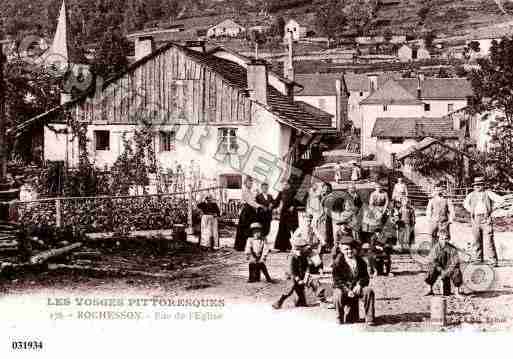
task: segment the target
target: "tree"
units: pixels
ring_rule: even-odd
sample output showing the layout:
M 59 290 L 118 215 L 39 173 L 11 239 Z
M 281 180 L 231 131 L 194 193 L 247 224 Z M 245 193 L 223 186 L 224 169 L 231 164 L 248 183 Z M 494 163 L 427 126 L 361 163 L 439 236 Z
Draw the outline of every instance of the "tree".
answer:
M 281 16 L 277 16 L 279 17 L 276 17 L 273 23 L 271 28 L 270 33 L 273 37 L 276 37 L 283 38 L 285 34 L 285 26 L 286 24 L 284 18 Z
M 436 38 L 436 32 L 433 30 L 432 30 L 425 33 L 423 38 L 425 47 L 428 49 L 433 47 L 433 43 Z
M 469 49 L 477 53 L 481 52 L 480 51 L 480 44 L 479 42 L 474 40 L 474 41 L 469 42 L 467 46 L 468 46 Z
M 504 37 L 501 42 L 493 41 L 490 51 L 490 56 L 486 58 L 481 58 L 477 60 L 480 69 L 472 70 L 469 77 L 473 88 L 473 95 L 469 107 L 471 114 L 479 115 L 495 109 L 504 115 L 496 118 L 496 122 L 492 124 L 489 133 L 491 138 L 490 149 L 486 157 L 486 161 L 483 165 L 493 168 L 494 177 L 504 189 L 513 189 L 513 61 L 513 39 L 509 37 Z
M 388 28 L 384 31 L 383 36 L 383 37 L 386 42 L 390 42 L 392 40 L 393 36 L 393 34 L 391 30 L 389 29 L 391 28 Z
M 423 6 L 418 10 L 417 14 L 420 19 L 420 23 L 424 23 L 430 11 L 430 6 L 427 4 Z
M 331 44 L 331 41 L 336 39 L 343 34 L 347 20 L 345 13 L 343 10 L 343 5 L 342 1 L 338 0 L 330 0 L 322 6 L 319 6 L 315 14 L 315 18 L 316 24 L 320 31 L 328 37 L 328 40 Z
M 121 34 L 119 28 L 110 28 L 104 35 L 102 39 L 97 46 L 95 58 L 94 62 L 92 66 L 92 71 L 96 76 L 100 76 L 106 79 L 117 73 L 124 71 L 128 66 L 128 62 L 127 57 L 129 53 L 129 45 L 127 40 Z
M 344 9 L 348 25 L 356 30 L 359 36 L 365 34 L 368 27 L 374 17 L 375 7 L 374 1 L 366 0 L 352 0 L 347 3 Z

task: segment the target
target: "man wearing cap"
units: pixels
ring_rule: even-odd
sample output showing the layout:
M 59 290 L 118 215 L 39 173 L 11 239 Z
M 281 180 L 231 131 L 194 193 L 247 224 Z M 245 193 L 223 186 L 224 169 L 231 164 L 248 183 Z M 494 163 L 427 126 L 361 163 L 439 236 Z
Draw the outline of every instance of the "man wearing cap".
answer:
M 261 224 L 257 222 L 250 224 L 250 229 L 252 232 L 252 236 L 248 238 L 246 245 L 245 251 L 247 258 L 249 261 L 249 276 L 248 283 L 251 283 L 260 281 L 260 272 L 262 272 L 269 283 L 274 283 L 274 281 L 269 274 L 265 262 L 269 252 L 269 248 L 266 240 L 263 234 L 263 229 Z
M 287 298 L 291 296 L 295 291 L 297 299 L 295 303 L 296 307 L 304 307 L 308 306 L 306 301 L 305 288 L 307 287 L 311 289 L 322 302 L 326 302 L 325 291 L 320 285 L 319 281 L 311 277 L 309 273 L 312 273 L 312 264 L 309 258 L 311 251 L 307 242 L 299 228 L 298 228 L 292 237 L 293 250 L 290 257 L 289 272 L 291 279 L 290 287 L 285 294 L 281 295 L 278 301 L 271 306 L 275 309 L 280 309 Z
M 456 296 L 460 298 L 463 294 L 461 290 L 461 286 L 463 283 L 463 279 L 459 261 L 458 250 L 455 246 L 450 243 L 448 233 L 446 230 L 440 230 L 438 241 L 431 250 L 429 258 L 430 258 L 428 274 L 425 281 L 430 287 L 429 292 L 425 295 L 433 295 L 433 285 L 440 276 L 442 281 L 443 295 L 447 296 L 451 294 L 451 281 L 456 289 Z
M 358 303 L 358 298 L 363 298 L 365 313 L 365 318 L 367 325 L 375 325 L 375 295 L 373 290 L 368 286 L 370 281 L 366 263 L 361 257 L 357 255 L 357 244 L 350 236 L 344 235 L 340 235 L 338 242 L 340 252 L 335 259 L 333 263 L 333 285 L 334 289 L 333 298 L 337 314 L 337 319 L 340 324 L 358 321 L 359 316 L 358 313 L 359 308 Z
M 442 184 L 438 183 L 434 188 L 432 198 L 428 202 L 426 210 L 426 215 L 430 225 L 430 231 L 433 245 L 438 241 L 438 231 L 442 229 L 447 231 L 450 237 L 450 225 L 454 218 L 454 208 L 452 203 L 449 199 L 442 196 Z
M 463 205 L 466 210 L 470 213 L 472 226 L 475 256 L 477 261 L 483 262 L 485 257 L 483 249 L 486 251 L 486 257 L 494 266 L 498 266 L 498 258 L 493 236 L 493 223 L 491 215 L 494 208 L 503 201 L 502 197 L 489 190 L 484 189 L 484 177 L 476 177 L 473 184 L 474 191 L 468 194 L 465 199 Z

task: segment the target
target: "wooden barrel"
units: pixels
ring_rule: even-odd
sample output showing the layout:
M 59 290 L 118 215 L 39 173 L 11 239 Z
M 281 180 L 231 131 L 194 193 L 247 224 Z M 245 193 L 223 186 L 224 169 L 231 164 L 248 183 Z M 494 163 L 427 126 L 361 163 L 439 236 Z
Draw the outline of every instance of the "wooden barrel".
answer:
M 434 296 L 431 300 L 431 323 L 435 325 L 445 326 L 447 324 L 446 320 L 447 310 L 447 305 L 446 298 L 437 296 Z

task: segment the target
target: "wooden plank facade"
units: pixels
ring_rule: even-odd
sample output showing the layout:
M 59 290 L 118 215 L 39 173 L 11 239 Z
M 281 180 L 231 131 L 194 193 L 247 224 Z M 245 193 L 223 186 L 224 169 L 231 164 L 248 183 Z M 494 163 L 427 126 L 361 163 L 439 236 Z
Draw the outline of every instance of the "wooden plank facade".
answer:
M 136 124 L 134 116 L 138 111 L 154 111 L 153 124 L 197 124 L 222 125 L 226 124 L 249 125 L 251 121 L 251 102 L 246 92 L 225 80 L 222 76 L 189 56 L 179 48 L 173 46 L 148 59 L 142 64 L 129 71 L 121 77 L 106 86 L 102 92 L 97 89 L 93 97 L 79 103 L 70 110 L 75 119 L 92 124 Z

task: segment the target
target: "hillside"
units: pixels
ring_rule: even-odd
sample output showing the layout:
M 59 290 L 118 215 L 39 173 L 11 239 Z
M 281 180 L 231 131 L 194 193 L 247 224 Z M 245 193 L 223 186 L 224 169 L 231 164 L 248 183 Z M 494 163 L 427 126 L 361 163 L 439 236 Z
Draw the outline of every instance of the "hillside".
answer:
M 143 28 L 151 24 L 164 26 L 180 19 L 201 16 L 225 15 L 243 23 L 270 22 L 280 16 L 286 19 L 293 17 L 307 23 L 312 30 L 317 30 L 314 25 L 315 11 L 330 0 L 67 0 L 70 25 L 75 36 L 82 42 L 96 42 L 111 27 L 118 27 L 125 33 Z M 397 34 L 417 35 L 433 29 L 439 35 L 451 36 L 464 34 L 479 28 L 513 21 L 513 3 L 509 2 L 504 6 L 512 15 L 507 15 L 502 12 L 493 0 L 395 0 L 379 0 L 374 19 L 368 29 L 369 34 L 383 34 L 387 28 Z M 23 33 L 34 33 L 45 36 L 52 36 L 55 27 L 57 15 L 61 0 L 1 0 L 0 5 L 0 16 L 3 32 L 12 35 Z M 419 10 L 423 7 L 429 9 L 423 22 L 419 16 Z M 321 31 L 316 31 L 317 35 L 322 36 Z

